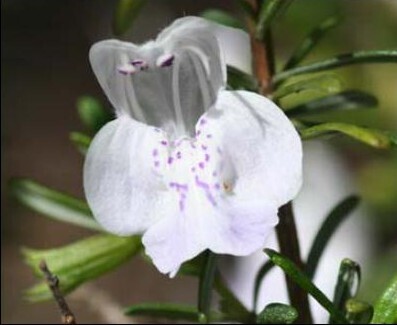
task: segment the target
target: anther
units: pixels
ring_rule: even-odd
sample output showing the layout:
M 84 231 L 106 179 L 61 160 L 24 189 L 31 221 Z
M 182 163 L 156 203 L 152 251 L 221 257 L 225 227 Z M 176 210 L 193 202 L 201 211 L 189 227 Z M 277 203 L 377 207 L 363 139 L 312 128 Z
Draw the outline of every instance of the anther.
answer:
M 130 64 L 135 67 L 141 70 L 146 70 L 148 67 L 148 63 L 145 61 L 141 59 L 135 59 L 131 61 L 130 60 Z
M 168 67 L 172 65 L 175 58 L 176 57 L 172 54 L 164 54 L 160 56 L 159 56 L 156 61 L 156 66 L 159 67 Z
M 133 65 L 129 64 L 124 64 L 117 67 L 117 71 L 121 74 L 126 75 L 130 75 L 134 74 L 137 70 L 136 69 Z

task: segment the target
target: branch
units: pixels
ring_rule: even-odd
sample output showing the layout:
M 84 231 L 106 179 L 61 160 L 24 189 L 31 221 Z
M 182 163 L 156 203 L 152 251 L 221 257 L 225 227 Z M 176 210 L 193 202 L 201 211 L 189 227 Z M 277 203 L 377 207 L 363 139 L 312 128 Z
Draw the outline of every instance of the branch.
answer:
M 251 46 L 253 58 L 253 70 L 259 85 L 259 93 L 263 95 L 267 95 L 271 91 L 272 67 L 272 58 L 268 57 L 273 53 L 269 52 L 270 48 L 265 46 L 266 39 L 264 42 L 256 37 L 256 23 L 249 16 L 247 23 L 251 41 Z M 259 9 L 258 3 L 254 0 L 248 1 L 252 9 L 256 14 Z M 265 38 L 269 41 L 269 36 Z
M 59 288 L 59 279 L 54 275 L 51 272 L 48 268 L 46 263 L 43 259 L 39 265 L 40 270 L 42 271 L 45 277 L 47 283 L 52 293 L 54 298 L 58 305 L 62 316 L 62 324 L 76 324 L 76 320 L 74 315 L 70 309 Z
M 253 68 L 260 87 L 259 93 L 265 96 L 272 92 L 272 86 L 271 81 L 275 71 L 275 66 L 272 39 L 270 28 L 269 27 L 263 40 L 256 38 L 256 23 L 252 18 L 248 17 L 248 27 L 251 39 L 251 43 L 253 60 Z M 291 259 L 299 267 L 303 269 L 303 263 L 301 259 L 299 244 L 292 206 L 291 202 L 280 208 L 279 219 L 279 224 L 276 229 L 278 239 L 281 253 Z M 298 323 L 312 323 L 311 313 L 307 293 L 302 290 L 297 284 L 289 279 L 286 274 L 287 288 L 291 304 L 299 310 L 299 314 Z M 260 9 L 258 1 L 252 0 L 247 0 L 252 8 L 255 16 L 257 16 Z M 264 2 L 262 5 L 266 5 Z

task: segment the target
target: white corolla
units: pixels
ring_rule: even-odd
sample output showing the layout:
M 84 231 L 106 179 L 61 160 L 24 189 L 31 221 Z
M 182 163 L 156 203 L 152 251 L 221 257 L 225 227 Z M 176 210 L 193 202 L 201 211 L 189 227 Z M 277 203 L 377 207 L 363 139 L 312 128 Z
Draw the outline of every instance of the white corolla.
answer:
M 251 254 L 264 246 L 267 236 L 278 222 L 278 208 L 295 197 L 301 186 L 302 178 L 302 150 L 300 138 L 293 126 L 281 110 L 267 98 L 251 92 L 226 90 L 226 63 L 233 64 L 233 53 L 222 53 L 218 34 L 230 33 L 234 42 L 248 44 L 247 35 L 241 31 L 216 25 L 196 17 L 186 17 L 177 20 L 169 27 L 162 31 L 155 40 L 139 45 L 113 40 L 107 40 L 95 44 L 90 51 L 91 65 L 101 86 L 115 109 L 117 118 L 103 127 L 95 137 L 88 151 L 84 169 L 84 186 L 87 199 L 95 217 L 107 231 L 120 235 L 143 234 L 143 243 L 147 253 L 161 272 L 174 275 L 182 263 L 194 257 L 207 248 L 216 253 L 241 256 Z

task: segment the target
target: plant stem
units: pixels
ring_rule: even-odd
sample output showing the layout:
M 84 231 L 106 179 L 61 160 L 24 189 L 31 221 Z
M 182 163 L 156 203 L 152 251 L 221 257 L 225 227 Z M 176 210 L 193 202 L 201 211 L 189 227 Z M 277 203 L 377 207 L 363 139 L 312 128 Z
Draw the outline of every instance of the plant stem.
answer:
M 58 305 L 62 316 L 62 324 L 76 324 L 76 319 L 73 313 L 69 307 L 64 297 L 63 296 L 59 287 L 59 282 L 58 277 L 52 274 L 44 260 L 42 260 L 39 265 L 39 267 L 44 276 L 49 287 L 52 293 L 54 298 Z
M 271 33 L 270 28 L 265 36 L 264 41 L 261 41 L 256 38 L 256 29 L 255 23 L 252 19 L 248 18 L 248 29 L 250 33 L 253 61 L 253 70 L 258 81 L 259 85 L 259 93 L 265 96 L 270 94 L 272 90 L 272 85 L 271 80 L 275 71 L 274 57 Z M 289 258 L 299 267 L 303 270 L 303 263 L 301 259 L 300 250 L 296 227 L 292 207 L 291 201 L 279 209 L 280 221 L 276 229 L 278 239 L 281 253 Z M 299 313 L 298 323 L 312 323 L 312 318 L 308 300 L 308 295 L 294 282 L 286 275 L 287 288 L 291 304 L 298 309 Z M 259 9 L 258 2 L 254 0 L 248 1 L 257 15 Z
M 208 250 L 206 253 L 206 261 L 204 266 L 202 270 L 202 273 L 200 277 L 198 297 L 198 310 L 200 314 L 200 317 L 202 317 L 201 322 L 208 323 L 209 321 L 209 314 L 211 305 L 212 293 L 216 272 L 216 254 L 215 254 Z
M 279 223 L 276 228 L 276 232 L 280 248 L 281 253 L 289 258 L 302 270 L 304 270 L 304 265 L 301 259 L 299 241 L 298 239 L 294 216 L 291 202 L 290 202 L 280 208 L 279 213 Z M 287 288 L 291 304 L 299 311 L 299 317 L 297 322 L 306 324 L 308 323 L 312 323 L 312 318 L 307 293 L 303 290 L 289 277 L 285 274 L 286 278 Z

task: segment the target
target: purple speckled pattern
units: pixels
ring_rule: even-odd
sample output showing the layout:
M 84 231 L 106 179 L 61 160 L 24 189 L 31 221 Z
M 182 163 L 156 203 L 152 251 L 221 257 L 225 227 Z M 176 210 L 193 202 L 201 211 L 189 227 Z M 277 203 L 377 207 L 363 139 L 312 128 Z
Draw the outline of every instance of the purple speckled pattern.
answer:
M 188 207 L 192 204 L 199 204 L 200 206 L 206 202 L 212 207 L 218 207 L 218 202 L 225 194 L 223 190 L 222 167 L 225 163 L 218 145 L 216 141 L 212 138 L 212 134 L 208 132 L 211 127 L 211 120 L 202 118 L 197 122 L 196 136 L 191 138 L 185 137 L 170 140 L 165 132 L 154 129 L 157 134 L 157 144 L 151 151 L 156 174 L 163 178 L 168 191 L 175 192 L 180 212 L 185 212 Z

